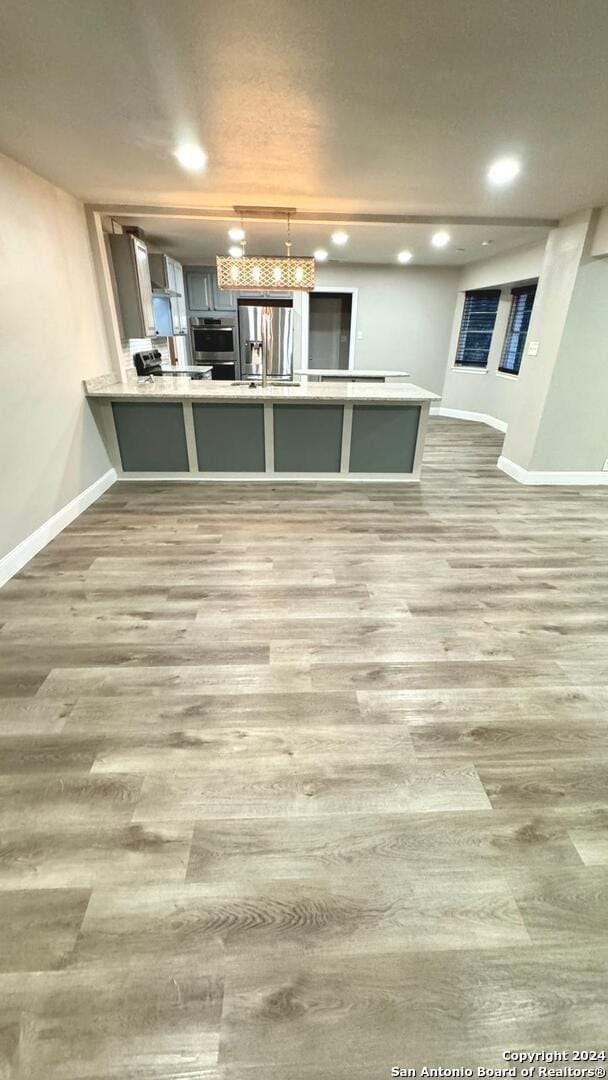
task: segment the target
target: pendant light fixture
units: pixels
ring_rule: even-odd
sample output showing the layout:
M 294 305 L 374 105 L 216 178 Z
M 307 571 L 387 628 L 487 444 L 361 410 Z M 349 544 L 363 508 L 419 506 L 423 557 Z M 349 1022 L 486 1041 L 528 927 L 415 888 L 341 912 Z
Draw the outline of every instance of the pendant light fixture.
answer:
M 241 241 L 241 253 L 238 257 L 234 255 L 216 255 L 218 286 L 222 289 L 242 292 L 251 291 L 312 291 L 315 285 L 315 259 L 309 256 L 291 256 L 291 211 L 286 211 L 287 237 L 285 244 L 288 253 L 284 256 L 257 256 L 245 255 L 245 241 Z

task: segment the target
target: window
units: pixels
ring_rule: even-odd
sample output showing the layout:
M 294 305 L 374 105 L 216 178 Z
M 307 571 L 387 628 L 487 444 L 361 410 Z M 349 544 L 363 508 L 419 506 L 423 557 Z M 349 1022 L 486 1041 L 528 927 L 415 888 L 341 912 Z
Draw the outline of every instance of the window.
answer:
M 465 301 L 455 362 L 455 366 L 465 366 L 486 369 L 501 290 L 468 291 L 465 296 Z
M 536 291 L 536 283 L 512 289 L 511 307 L 508 326 L 501 358 L 498 371 L 517 375 L 519 372 Z

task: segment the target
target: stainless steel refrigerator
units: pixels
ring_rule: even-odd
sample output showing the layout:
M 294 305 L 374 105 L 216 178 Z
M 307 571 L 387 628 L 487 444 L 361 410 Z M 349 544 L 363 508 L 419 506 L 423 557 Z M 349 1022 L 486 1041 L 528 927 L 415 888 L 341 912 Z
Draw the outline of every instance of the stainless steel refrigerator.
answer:
M 262 299 L 256 298 L 240 299 L 238 303 L 239 339 L 241 370 L 241 377 L 245 379 L 256 379 L 262 377 L 262 364 L 265 364 L 267 377 L 278 380 L 291 380 L 293 373 L 293 307 L 291 299 L 275 298 Z

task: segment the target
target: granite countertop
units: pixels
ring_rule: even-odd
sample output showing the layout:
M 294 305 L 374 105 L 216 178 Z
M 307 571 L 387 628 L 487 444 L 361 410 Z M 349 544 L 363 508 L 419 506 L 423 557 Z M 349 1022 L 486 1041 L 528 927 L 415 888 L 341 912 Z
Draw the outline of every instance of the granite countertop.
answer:
M 201 380 L 193 381 L 188 377 L 158 378 L 153 381 L 131 381 L 125 384 L 110 377 L 100 377 L 85 382 L 85 393 L 90 398 L 98 398 L 128 400 L 199 400 L 230 402 L 256 401 L 277 402 L 297 402 L 410 403 L 440 401 L 440 396 L 411 383 L 393 383 L 321 382 L 287 386 L 275 385 L 249 387 L 247 383 L 236 385 L 222 381 Z
M 176 377 L 177 377 L 182 373 L 185 375 L 206 373 L 212 370 L 212 365 L 187 365 L 185 364 L 171 365 L 167 363 L 162 363 L 163 373 Z
M 404 371 L 383 369 L 378 370 L 372 369 L 321 369 L 309 368 L 307 369 L 298 369 L 293 373 L 302 376 L 328 376 L 338 378 L 352 379 L 357 378 L 387 378 L 391 377 L 410 378 L 410 373 Z

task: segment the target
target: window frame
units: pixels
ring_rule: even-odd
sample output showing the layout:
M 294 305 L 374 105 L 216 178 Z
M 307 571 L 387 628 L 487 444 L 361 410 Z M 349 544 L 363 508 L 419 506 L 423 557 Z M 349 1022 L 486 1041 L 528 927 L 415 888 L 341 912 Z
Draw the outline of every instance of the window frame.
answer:
M 506 330 L 497 370 L 498 374 L 518 378 L 521 369 L 533 310 L 537 291 L 538 281 L 533 281 L 525 285 L 512 288 L 511 293 L 511 302 Z M 513 326 L 519 312 L 518 304 L 522 296 L 527 298 L 531 296 L 531 303 L 527 313 L 527 324 L 524 329 L 514 330 Z M 512 349 L 514 338 L 517 339 L 513 361 L 513 366 L 509 367 L 504 366 Z M 524 306 L 521 311 L 522 319 L 526 316 L 526 305 L 524 300 Z
M 497 288 L 466 290 L 461 317 L 458 341 L 453 365 L 454 369 L 482 372 L 487 371 L 501 295 L 501 290 Z M 489 341 L 483 362 L 479 363 L 465 359 L 466 341 L 469 336 L 475 334 L 489 336 Z M 475 314 L 479 317 L 486 313 L 490 315 L 493 313 L 480 311 L 476 313 L 472 310 L 476 299 L 495 302 L 491 327 L 483 329 L 472 329 L 470 323 L 471 319 Z

